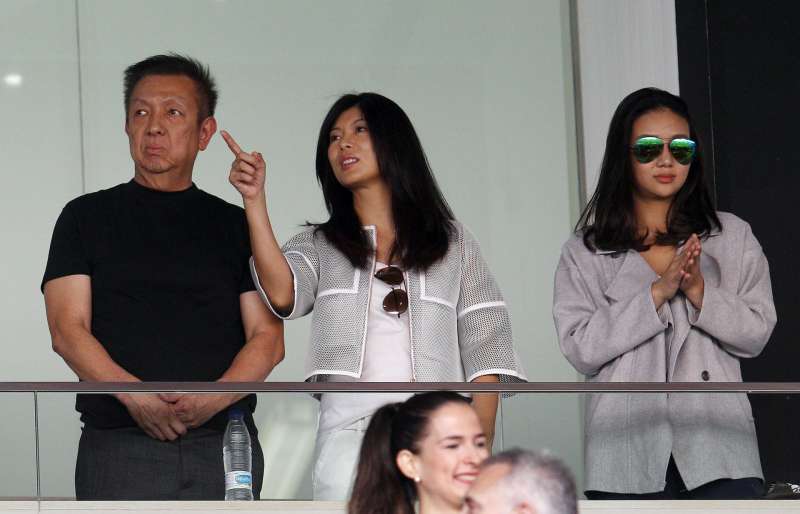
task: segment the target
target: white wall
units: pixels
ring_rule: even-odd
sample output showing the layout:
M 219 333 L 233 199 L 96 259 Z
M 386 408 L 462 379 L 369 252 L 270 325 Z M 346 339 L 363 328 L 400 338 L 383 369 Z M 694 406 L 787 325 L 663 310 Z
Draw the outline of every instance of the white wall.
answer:
M 326 218 L 313 170 L 315 135 L 327 108 L 343 92 L 374 89 L 394 99 L 406 110 L 417 128 L 442 189 L 460 219 L 477 235 L 510 305 L 516 342 L 531 381 L 577 379 L 557 348 L 550 312 L 552 277 L 561 245 L 568 235 L 578 207 L 569 10 L 566 0 L 484 2 L 479 0 L 399 1 L 349 0 L 343 4 L 307 0 L 266 2 L 213 0 L 36 2 L 13 0 L 3 5 L 13 15 L 2 17 L 0 71 L 19 69 L 25 80 L 20 88 L 0 87 L 3 113 L 15 122 L 4 124 L 0 162 L 6 189 L 0 193 L 7 248 L 3 270 L 8 289 L 20 293 L 5 296 L 2 314 L 7 358 L 0 361 L 0 380 L 73 380 L 72 374 L 50 350 L 39 286 L 53 224 L 62 205 L 72 197 L 129 180 L 133 172 L 123 128 L 121 75 L 124 67 L 151 54 L 172 50 L 196 56 L 211 66 L 221 93 L 217 116 L 220 127 L 231 131 L 244 147 L 262 151 L 267 158 L 270 210 L 279 240 L 286 240 L 305 221 Z M 293 498 L 310 496 L 308 476 L 315 421 L 315 401 L 304 395 L 261 395 L 258 419 L 268 464 L 263 497 Z M 581 475 L 581 435 L 577 397 L 520 395 L 504 402 L 500 444 L 552 448 Z M 45 496 L 71 496 L 77 425 L 70 394 L 43 397 L 42 445 L 46 472 L 42 483 Z M 239 205 L 239 197 L 226 181 L 231 155 L 217 137 L 198 159 L 194 177 L 199 187 Z M 308 319 L 287 323 L 287 358 L 269 379 L 299 380 L 308 337 Z M 0 472 L 0 496 L 29 491 Z M 11 430 L 4 421 L 0 434 Z M 29 436 L 11 431 L 20 440 Z
M 47 255 L 53 224 L 64 203 L 82 192 L 78 79 L 74 6 L 71 2 L 52 2 L 44 0 L 12 0 L 3 2 L 0 18 L 0 83 L 0 171 L 4 188 L 0 192 L 0 231 L 3 235 L 0 280 L 4 291 L 0 298 L 0 325 L 2 329 L 2 357 L 0 361 L 0 381 L 52 380 L 73 380 L 73 374 L 51 350 L 39 285 Z M 0 457 L 0 496 L 35 494 L 35 457 L 32 394 L 0 394 L 0 439 L 2 446 Z M 77 422 L 66 403 L 59 426 L 67 426 L 62 444 L 73 446 L 76 440 Z M 15 87 L 14 75 L 21 78 L 21 84 Z
M 655 86 L 678 95 L 679 91 L 675 0 L 576 0 L 576 12 L 579 74 L 578 82 L 581 111 L 580 119 L 582 142 L 582 176 L 585 194 L 584 201 L 590 198 L 596 186 L 610 120 L 619 102 L 630 93 L 642 87 Z

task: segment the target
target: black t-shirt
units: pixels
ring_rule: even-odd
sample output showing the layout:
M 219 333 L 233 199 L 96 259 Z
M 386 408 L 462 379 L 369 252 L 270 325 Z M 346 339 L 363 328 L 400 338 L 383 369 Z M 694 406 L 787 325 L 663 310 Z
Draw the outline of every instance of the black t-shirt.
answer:
M 55 226 L 42 288 L 47 280 L 80 273 L 91 277 L 92 309 L 91 332 L 101 343 L 115 362 L 143 381 L 215 381 L 226 371 L 245 342 L 239 299 L 240 294 L 254 289 L 248 266 L 250 251 L 246 220 L 242 209 L 200 190 L 194 185 L 185 191 L 167 192 L 151 190 L 132 181 L 109 189 L 82 196 L 66 204 Z M 110 395 L 78 395 L 76 407 L 85 423 L 98 428 L 110 428 L 136 425 L 124 406 Z M 211 419 L 207 426 L 223 428 L 228 420 L 223 412 Z M 250 395 L 237 404 L 251 411 L 255 408 L 255 395 Z

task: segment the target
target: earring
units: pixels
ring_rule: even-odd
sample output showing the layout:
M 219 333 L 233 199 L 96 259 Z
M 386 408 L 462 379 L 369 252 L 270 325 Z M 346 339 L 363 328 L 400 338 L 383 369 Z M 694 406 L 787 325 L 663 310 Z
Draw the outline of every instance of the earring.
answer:
M 418 484 L 419 483 L 421 482 L 421 478 L 419 476 L 415 476 L 414 478 L 414 482 Z

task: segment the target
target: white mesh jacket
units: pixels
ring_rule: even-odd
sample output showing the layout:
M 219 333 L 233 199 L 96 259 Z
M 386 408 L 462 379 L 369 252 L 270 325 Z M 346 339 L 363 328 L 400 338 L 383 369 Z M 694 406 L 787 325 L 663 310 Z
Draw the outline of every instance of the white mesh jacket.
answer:
M 498 374 L 503 382 L 526 380 L 519 358 L 513 346 L 511 326 L 508 312 L 500 290 L 481 255 L 478 241 L 457 221 L 455 235 L 444 258 L 423 272 L 404 272 L 408 294 L 413 381 L 470 381 L 481 375 Z M 324 381 L 328 375 L 344 375 L 356 378 L 361 376 L 367 329 L 367 319 L 375 265 L 375 254 L 370 257 L 367 268 L 358 269 L 320 233 L 310 228 L 291 238 L 282 248 L 293 274 L 294 304 L 289 315 L 279 315 L 271 305 L 261 285 L 251 258 L 251 270 L 259 293 L 272 312 L 283 319 L 295 319 L 313 311 L 311 342 L 306 362 L 306 381 Z M 374 226 L 366 227 L 375 247 L 376 231 Z

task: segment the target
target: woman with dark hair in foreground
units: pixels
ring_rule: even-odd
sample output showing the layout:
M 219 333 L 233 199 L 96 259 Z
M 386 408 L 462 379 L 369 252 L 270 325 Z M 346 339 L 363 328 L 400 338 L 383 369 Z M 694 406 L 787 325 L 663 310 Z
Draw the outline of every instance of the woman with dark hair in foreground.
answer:
M 275 314 L 284 319 L 294 319 L 314 311 L 306 380 L 380 382 L 439 381 L 505 381 L 525 379 L 513 346 L 509 317 L 503 297 L 472 235 L 454 218 L 433 177 L 420 142 L 408 117 L 396 103 L 376 93 L 348 94 L 335 101 L 320 128 L 316 156 L 316 172 L 330 218 L 294 236 L 280 249 L 273 234 L 266 205 L 264 161 L 260 154 L 243 152 L 227 133 L 222 133 L 236 157 L 229 179 L 243 196 L 253 250 L 252 271 L 262 297 Z M 373 412 L 385 403 L 405 400 L 409 394 L 322 394 L 313 479 L 314 499 L 341 500 L 347 496 L 363 434 Z M 474 405 L 489 442 L 494 430 L 497 395 L 475 395 Z
M 739 359 L 756 357 L 764 347 L 776 322 L 767 261 L 748 224 L 734 215 L 714 210 L 703 174 L 702 152 L 684 100 L 664 91 L 648 87 L 633 93 L 621 101 L 611 121 L 598 186 L 570 240 L 564 245 L 555 278 L 554 316 L 561 349 L 572 365 L 590 381 L 679 382 L 742 381 Z M 691 498 L 696 499 L 741 499 L 761 496 L 763 479 L 751 409 L 745 394 L 592 394 L 586 403 L 585 434 L 586 496 L 591 499 Z
M 362 444 L 352 496 L 348 505 L 348 514 L 439 514 L 460 512 L 468 489 L 477 476 L 481 462 L 488 457 L 487 440 L 478 418 L 468 399 L 454 392 L 432 392 L 413 396 L 404 402 L 385 405 L 373 415 Z M 414 510 L 419 502 L 419 511 Z

